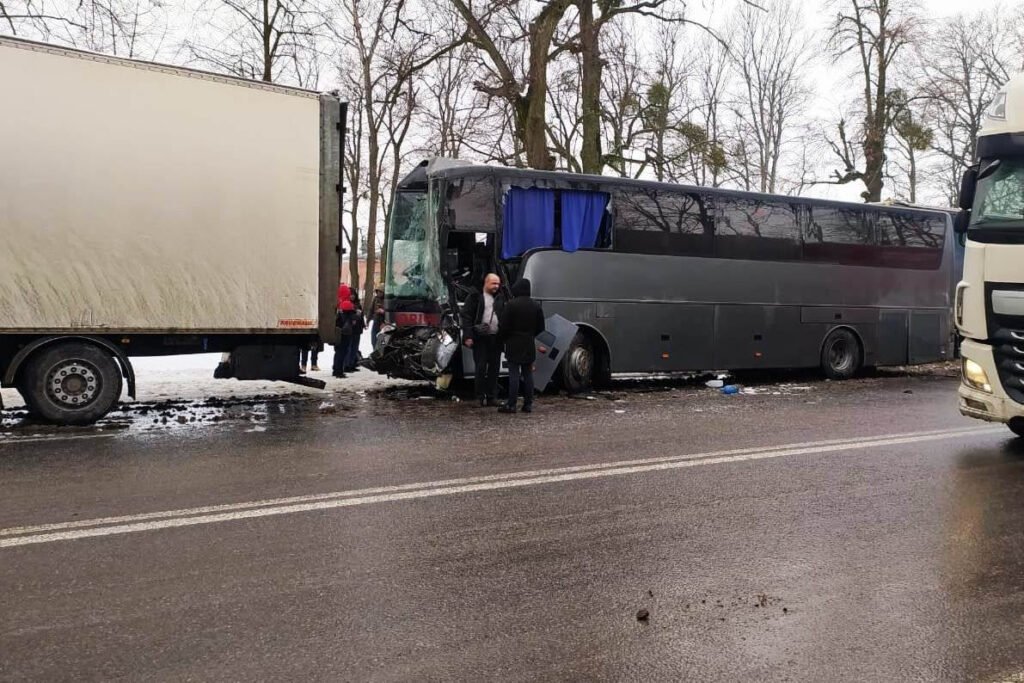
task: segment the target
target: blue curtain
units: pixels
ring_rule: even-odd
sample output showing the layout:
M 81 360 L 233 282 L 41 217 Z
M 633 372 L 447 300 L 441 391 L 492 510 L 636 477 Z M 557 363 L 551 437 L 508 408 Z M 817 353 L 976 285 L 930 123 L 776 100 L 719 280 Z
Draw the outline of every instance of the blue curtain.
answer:
M 511 188 L 505 198 L 502 249 L 502 258 L 507 259 L 519 257 L 530 249 L 541 247 L 549 247 L 554 245 L 554 204 L 555 196 L 553 190 L 536 188 Z
M 581 248 L 592 248 L 596 246 L 598 236 L 608 197 L 605 193 L 582 191 L 561 191 L 561 213 L 562 247 L 564 251 L 574 252 Z

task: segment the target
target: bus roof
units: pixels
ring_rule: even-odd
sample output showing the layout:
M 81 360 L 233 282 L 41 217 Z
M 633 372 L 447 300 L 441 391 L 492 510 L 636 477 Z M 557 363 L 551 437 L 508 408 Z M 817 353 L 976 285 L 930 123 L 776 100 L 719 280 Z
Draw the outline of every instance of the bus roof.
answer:
M 908 205 L 853 202 L 754 192 L 669 183 L 612 176 L 580 174 L 558 171 L 544 171 L 468 162 L 457 160 L 435 158 L 422 163 L 402 181 L 402 187 L 425 183 L 427 178 L 455 178 L 486 175 L 543 180 L 567 183 L 581 183 L 596 186 L 627 186 L 655 190 L 695 192 L 759 201 L 792 202 L 815 206 L 827 206 L 850 209 L 863 209 L 868 208 L 934 214 L 939 214 L 948 217 L 952 209 L 926 207 Z

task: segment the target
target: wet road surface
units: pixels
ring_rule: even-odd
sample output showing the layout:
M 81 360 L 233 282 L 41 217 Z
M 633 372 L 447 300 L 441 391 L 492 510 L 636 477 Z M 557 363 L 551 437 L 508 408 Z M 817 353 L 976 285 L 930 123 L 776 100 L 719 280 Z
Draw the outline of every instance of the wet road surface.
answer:
M 727 680 L 1002 680 L 1024 669 L 1024 447 L 1005 429 L 958 417 L 953 377 L 896 374 L 835 384 L 791 377 L 754 385 L 753 393 L 730 397 L 693 384 L 618 384 L 612 392 L 577 398 L 544 397 L 535 416 L 499 416 L 467 402 L 436 400 L 407 389 L 375 394 L 255 399 L 235 405 L 157 405 L 127 413 L 98 429 L 54 429 L 23 425 L 9 415 L 0 437 L 0 679 L 255 680 Z

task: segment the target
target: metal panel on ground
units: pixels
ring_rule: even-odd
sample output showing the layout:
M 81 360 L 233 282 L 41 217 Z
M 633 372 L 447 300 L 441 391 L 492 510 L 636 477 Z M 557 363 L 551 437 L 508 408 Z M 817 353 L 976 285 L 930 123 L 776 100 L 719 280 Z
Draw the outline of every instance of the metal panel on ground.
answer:
M 536 390 L 543 391 L 550 382 L 578 331 L 578 326 L 559 315 L 554 315 L 546 318 L 545 329 L 536 339 L 537 351 L 537 359 L 535 364 L 534 379 Z

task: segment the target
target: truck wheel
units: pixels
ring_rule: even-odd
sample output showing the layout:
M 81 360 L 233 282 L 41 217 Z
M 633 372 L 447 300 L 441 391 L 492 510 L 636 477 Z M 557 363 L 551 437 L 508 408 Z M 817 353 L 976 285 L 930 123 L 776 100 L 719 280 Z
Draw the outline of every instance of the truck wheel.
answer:
M 821 367 L 827 378 L 835 380 L 844 380 L 853 377 L 860 368 L 862 363 L 862 354 L 859 342 L 856 337 L 850 330 L 841 328 L 832 331 L 826 338 L 821 350 Z
M 94 423 L 105 415 L 115 406 L 121 395 L 122 381 L 120 369 L 115 359 L 95 346 L 78 342 L 67 342 L 45 347 L 31 358 L 23 374 L 24 395 L 32 413 L 47 421 L 69 425 L 85 425 Z
M 1015 418 L 1010 420 L 1007 424 L 1009 428 L 1017 437 L 1024 438 L 1024 418 Z
M 581 333 L 577 333 L 567 351 L 561 364 L 561 384 L 569 393 L 577 393 L 585 391 L 591 388 L 593 384 L 598 360 L 593 345 L 588 337 Z

